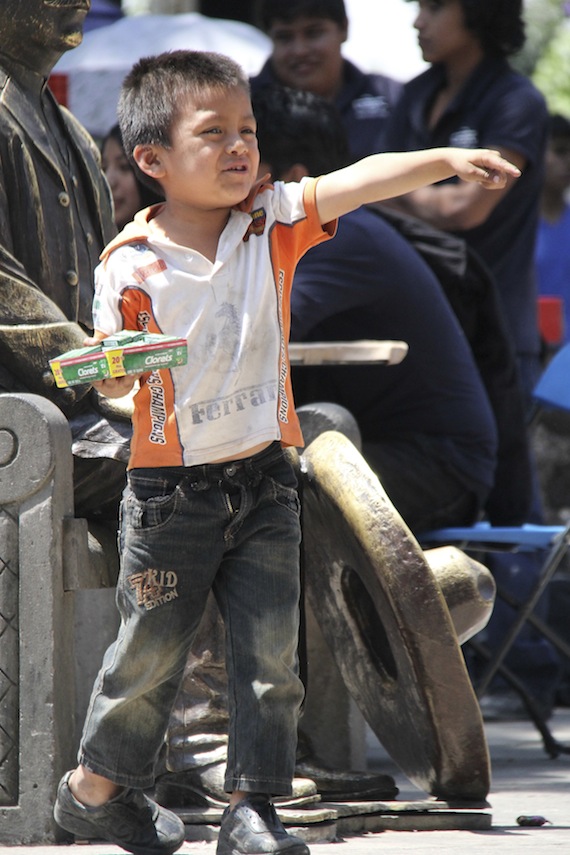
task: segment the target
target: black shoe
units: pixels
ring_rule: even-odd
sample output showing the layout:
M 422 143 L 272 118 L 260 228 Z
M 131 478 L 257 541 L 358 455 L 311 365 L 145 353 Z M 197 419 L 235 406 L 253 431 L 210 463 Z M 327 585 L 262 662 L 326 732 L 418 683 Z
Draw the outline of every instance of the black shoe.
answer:
M 227 807 L 229 795 L 224 789 L 226 761 L 177 772 L 167 772 L 156 780 L 154 797 L 160 804 L 171 808 L 186 807 L 194 805 L 212 807 Z M 274 802 L 281 807 L 297 807 L 318 802 L 320 798 L 314 782 L 303 777 L 296 777 L 292 783 L 292 795 L 274 798 Z
M 90 807 L 82 804 L 75 799 L 68 785 L 69 778 L 72 772 L 66 772 L 59 785 L 54 810 L 54 818 L 60 827 L 78 837 L 84 839 L 96 838 L 108 841 L 138 855 L 171 855 L 181 846 L 185 838 L 184 824 L 175 814 L 161 807 L 143 794 L 141 790 L 125 789 L 118 796 L 99 807 Z
M 288 834 L 277 816 L 274 806 L 265 794 L 251 794 L 236 805 L 233 811 L 228 808 L 224 811 L 221 822 L 216 855 L 272 855 L 276 853 L 287 855 L 310 855 L 309 849 L 301 839 Z

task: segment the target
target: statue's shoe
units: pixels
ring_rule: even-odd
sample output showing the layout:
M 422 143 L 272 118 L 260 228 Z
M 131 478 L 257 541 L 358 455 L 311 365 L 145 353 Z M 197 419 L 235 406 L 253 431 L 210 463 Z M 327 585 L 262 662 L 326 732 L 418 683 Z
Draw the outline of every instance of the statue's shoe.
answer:
M 316 761 L 307 758 L 296 763 L 295 774 L 311 779 L 315 784 L 322 801 L 343 801 L 378 801 L 393 800 L 397 795 L 399 791 L 393 778 L 388 775 L 366 771 L 350 770 L 345 771 L 330 769 Z
M 175 772 L 168 772 L 158 777 L 155 786 L 153 796 L 159 804 L 172 808 L 193 806 L 226 807 L 229 801 L 229 794 L 223 790 L 226 767 L 225 761 L 198 768 Z M 273 799 L 277 807 L 295 807 L 314 803 L 320 800 L 316 785 L 311 780 L 296 776 L 293 781 L 293 791 L 291 796 L 278 796 Z

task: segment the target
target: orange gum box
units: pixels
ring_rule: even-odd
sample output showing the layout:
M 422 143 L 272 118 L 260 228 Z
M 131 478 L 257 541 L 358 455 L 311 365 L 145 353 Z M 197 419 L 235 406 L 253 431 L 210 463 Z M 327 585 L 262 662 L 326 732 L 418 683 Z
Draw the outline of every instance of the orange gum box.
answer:
M 124 330 L 103 340 L 98 345 L 71 350 L 48 361 L 58 388 L 62 388 L 130 374 L 139 374 L 160 369 L 168 369 L 187 364 L 187 340 L 164 335 Z

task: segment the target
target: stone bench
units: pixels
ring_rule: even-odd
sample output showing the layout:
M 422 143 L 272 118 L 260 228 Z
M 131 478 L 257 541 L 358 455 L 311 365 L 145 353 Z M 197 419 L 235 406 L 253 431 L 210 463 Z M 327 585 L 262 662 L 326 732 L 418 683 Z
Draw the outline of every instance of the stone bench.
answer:
M 61 774 L 76 763 L 76 686 L 79 667 L 76 656 L 78 608 L 77 592 L 85 588 L 106 589 L 111 597 L 114 571 L 111 533 L 88 531 L 87 520 L 74 518 L 72 476 L 71 433 L 66 419 L 56 406 L 39 396 L 24 394 L 0 394 L 0 844 L 19 845 L 54 841 L 58 834 L 52 819 L 53 798 Z

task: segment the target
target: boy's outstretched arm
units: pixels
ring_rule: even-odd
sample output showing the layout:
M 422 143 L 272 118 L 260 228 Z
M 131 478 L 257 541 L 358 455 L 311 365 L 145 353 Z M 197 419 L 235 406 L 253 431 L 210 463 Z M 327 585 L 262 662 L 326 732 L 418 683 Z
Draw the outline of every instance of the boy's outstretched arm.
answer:
M 495 151 L 484 149 L 466 149 L 450 147 L 443 147 L 418 151 L 395 153 L 382 153 L 369 156 L 349 166 L 321 177 L 316 187 L 316 200 L 321 222 L 326 223 L 367 203 L 376 202 L 398 196 L 456 175 L 466 181 L 476 182 L 488 189 L 502 189 L 509 178 L 519 178 L 520 170 Z

